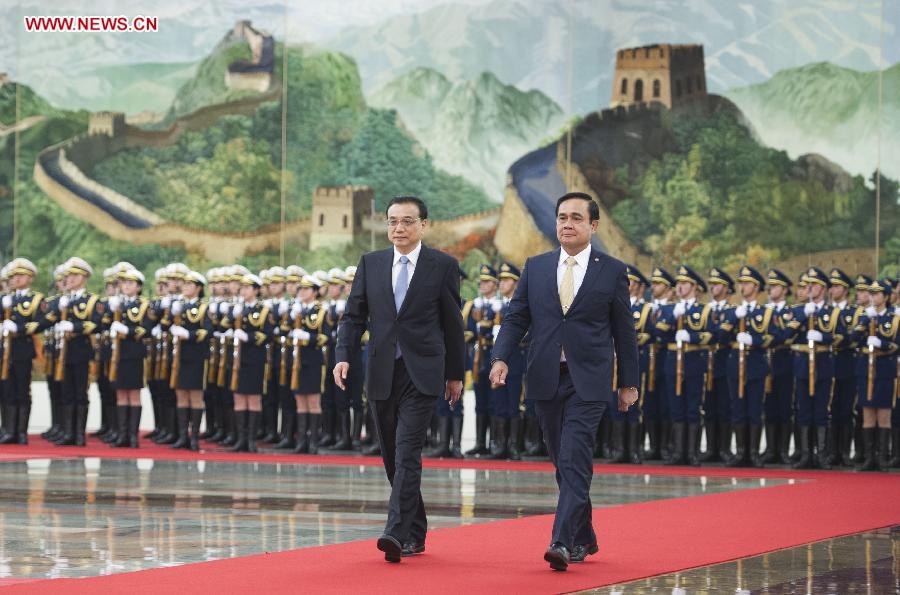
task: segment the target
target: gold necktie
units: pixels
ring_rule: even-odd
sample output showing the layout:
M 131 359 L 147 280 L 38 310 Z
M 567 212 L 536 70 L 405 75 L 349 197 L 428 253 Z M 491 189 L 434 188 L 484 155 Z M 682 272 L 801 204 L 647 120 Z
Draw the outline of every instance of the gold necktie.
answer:
M 567 267 L 564 273 L 560 287 L 559 293 L 560 301 L 564 314 L 566 314 L 571 306 L 574 298 L 574 279 L 573 268 L 576 263 L 575 257 L 569 256 L 565 262 Z

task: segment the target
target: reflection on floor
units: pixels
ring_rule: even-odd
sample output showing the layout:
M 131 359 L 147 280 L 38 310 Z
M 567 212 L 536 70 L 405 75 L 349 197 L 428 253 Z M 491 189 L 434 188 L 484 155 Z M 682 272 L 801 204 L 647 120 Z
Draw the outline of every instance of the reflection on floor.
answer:
M 637 595 L 649 593 L 670 593 L 674 595 L 700 595 L 720 593 L 757 594 L 776 595 L 802 593 L 849 595 L 858 593 L 875 594 L 900 593 L 900 526 L 827 540 L 744 559 L 584 592 L 596 595 Z
M 101 459 L 67 460 L 35 459 L 21 462 L 0 462 L 0 577 L 48 578 L 89 576 L 322 545 L 377 537 L 383 528 L 388 486 L 382 469 L 371 467 Z M 462 469 L 425 469 L 422 494 L 428 508 L 430 529 L 554 512 L 557 491 L 553 474 Z M 593 506 L 604 506 L 753 488 L 785 482 L 772 480 L 666 476 L 603 475 L 593 481 Z

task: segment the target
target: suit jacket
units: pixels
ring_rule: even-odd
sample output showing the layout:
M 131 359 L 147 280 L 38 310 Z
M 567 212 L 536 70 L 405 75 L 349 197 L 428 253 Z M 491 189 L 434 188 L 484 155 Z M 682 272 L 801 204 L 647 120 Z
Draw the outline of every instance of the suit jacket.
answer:
M 463 321 L 460 310 L 458 262 L 450 256 L 423 245 L 403 304 L 397 312 L 392 284 L 393 248 L 366 254 L 360 260 L 344 314 L 339 326 L 336 353 L 336 362 L 351 362 L 359 347 L 363 332 L 369 331 L 366 383 L 368 399 L 384 400 L 390 397 L 396 345 L 399 341 L 405 364 L 411 379 L 420 393 L 435 396 L 443 394 L 446 380 L 464 380 L 465 346 Z
M 576 390 L 582 399 L 592 401 L 611 401 L 613 397 L 612 385 L 614 354 L 617 355 L 618 387 L 639 387 L 639 373 L 637 341 L 630 304 L 625 264 L 621 261 L 592 249 L 584 279 L 567 314 L 562 314 L 557 285 L 557 269 L 560 253 L 558 249 L 528 259 L 493 350 L 494 359 L 508 362 L 526 332 L 530 331 L 531 343 L 528 355 L 526 378 L 529 397 L 538 400 L 550 400 L 555 396 L 559 382 L 561 352 L 564 348 L 570 374 Z

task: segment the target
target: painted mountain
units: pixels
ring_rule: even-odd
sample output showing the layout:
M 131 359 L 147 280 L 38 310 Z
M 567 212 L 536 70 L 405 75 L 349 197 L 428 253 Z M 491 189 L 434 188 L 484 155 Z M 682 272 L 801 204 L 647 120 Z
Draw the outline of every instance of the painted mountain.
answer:
M 752 123 L 764 144 L 786 150 L 792 157 L 805 153 L 820 153 L 855 174 L 870 176 L 877 162 L 879 128 L 881 139 L 881 164 L 885 174 L 896 179 L 900 176 L 900 102 L 900 63 L 883 71 L 881 79 L 883 101 L 879 120 L 879 73 L 857 71 L 826 63 L 816 63 L 779 72 L 767 82 L 731 90 L 726 93 Z
M 510 164 L 540 141 L 557 133 L 563 122 L 563 115 L 560 107 L 540 91 L 525 92 L 501 82 L 491 73 L 485 72 L 470 80 L 453 83 L 437 71 L 427 68 L 417 68 L 378 89 L 369 96 L 369 103 L 376 107 L 396 109 L 407 127 L 433 157 L 436 165 L 442 169 L 462 176 L 478 185 L 497 200 L 501 199 L 507 170 Z

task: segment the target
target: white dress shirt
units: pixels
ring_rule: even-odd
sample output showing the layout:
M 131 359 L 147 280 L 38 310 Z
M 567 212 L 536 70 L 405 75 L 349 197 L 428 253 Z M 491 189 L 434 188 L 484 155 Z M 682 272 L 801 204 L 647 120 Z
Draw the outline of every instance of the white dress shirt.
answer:
M 573 267 L 573 275 L 574 287 L 573 298 L 576 296 L 584 279 L 589 261 L 592 247 L 589 243 L 586 248 L 574 256 L 576 263 Z M 557 269 L 557 284 L 558 292 L 561 287 L 562 280 L 567 267 L 566 260 L 570 256 L 562 247 L 560 250 L 560 257 Z
M 410 262 L 406 265 L 408 268 L 408 283 L 411 281 L 416 268 L 416 264 L 421 252 L 422 244 L 420 241 L 415 248 L 410 253 L 406 255 Z M 402 255 L 395 246 L 392 270 L 392 288 L 396 294 L 396 285 L 401 266 L 400 259 Z

